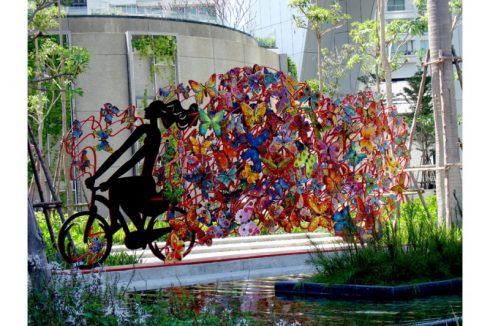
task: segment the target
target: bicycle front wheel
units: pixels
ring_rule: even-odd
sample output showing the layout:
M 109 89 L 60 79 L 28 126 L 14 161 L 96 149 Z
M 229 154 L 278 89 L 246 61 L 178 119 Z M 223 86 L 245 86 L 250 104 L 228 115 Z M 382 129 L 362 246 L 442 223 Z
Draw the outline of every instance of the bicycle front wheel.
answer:
M 58 245 L 61 256 L 70 265 L 83 269 L 87 269 L 95 267 L 99 265 L 107 258 L 110 253 L 112 245 L 112 236 L 109 225 L 106 220 L 99 215 L 87 211 L 83 211 L 75 214 L 68 218 L 63 224 L 60 230 L 58 238 Z M 84 231 L 88 231 L 86 240 L 84 242 Z

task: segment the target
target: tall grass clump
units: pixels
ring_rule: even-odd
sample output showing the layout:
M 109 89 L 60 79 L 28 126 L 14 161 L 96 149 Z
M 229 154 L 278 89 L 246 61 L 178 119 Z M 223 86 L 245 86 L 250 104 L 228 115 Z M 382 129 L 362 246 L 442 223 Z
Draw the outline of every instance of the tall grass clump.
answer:
M 392 219 L 384 225 L 379 239 L 371 240 L 366 246 L 360 246 L 355 243 L 350 243 L 347 250 L 341 253 L 330 254 L 318 252 L 312 256 L 311 261 L 316 267 L 317 273 L 312 277 L 312 281 L 332 284 L 398 285 L 462 277 L 462 229 L 454 224 L 451 228 L 437 227 L 436 216 L 436 202 L 434 197 L 430 197 L 427 201 L 432 218 L 428 218 L 420 201 L 408 202 L 401 205 L 400 219 L 394 223 Z

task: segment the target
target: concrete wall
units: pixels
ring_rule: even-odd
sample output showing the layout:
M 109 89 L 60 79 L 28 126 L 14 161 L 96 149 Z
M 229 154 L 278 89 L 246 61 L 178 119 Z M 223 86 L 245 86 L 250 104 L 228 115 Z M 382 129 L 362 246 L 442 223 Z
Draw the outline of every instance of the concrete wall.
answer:
M 169 34 L 177 36 L 177 82 L 187 82 L 191 79 L 204 83 L 212 73 L 223 73 L 233 67 L 257 64 L 279 69 L 279 55 L 271 51 L 258 47 L 254 38 L 247 34 L 232 29 L 210 24 L 154 18 L 106 16 L 69 16 L 63 21 L 62 28 L 70 33 L 72 45 L 84 47 L 89 50 L 91 56 L 87 71 L 78 76 L 76 85 L 84 90 L 84 97 L 75 97 L 76 118 L 82 120 L 91 115 L 98 117 L 100 108 L 103 103 L 109 102 L 123 109 L 135 102 L 136 95 L 131 101 L 131 88 L 135 89 L 133 94 L 138 95 L 149 81 L 148 70 L 137 56 L 133 55 L 134 84 L 130 87 L 130 75 L 126 39 L 126 32 L 137 34 Z M 111 139 L 111 145 L 115 150 L 130 133 L 126 132 L 118 139 Z M 99 166 L 108 157 L 108 153 L 98 152 L 97 161 Z M 131 153 L 127 153 L 115 164 L 115 168 L 129 158 Z M 110 177 L 111 170 L 105 174 Z M 101 177 L 102 182 L 107 177 Z

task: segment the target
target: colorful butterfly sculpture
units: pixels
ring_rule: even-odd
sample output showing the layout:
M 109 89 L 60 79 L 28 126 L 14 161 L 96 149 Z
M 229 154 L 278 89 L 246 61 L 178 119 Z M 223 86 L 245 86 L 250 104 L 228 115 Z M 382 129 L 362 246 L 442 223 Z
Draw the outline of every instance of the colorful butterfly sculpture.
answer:
M 236 67 L 222 74 L 212 74 L 204 84 L 196 81 L 161 88 L 157 98 L 166 101 L 171 98 L 178 110 L 169 113 L 163 128 L 161 150 L 154 174 L 163 193 L 169 196 L 178 192 L 175 203 L 187 208 L 188 214 L 181 220 L 169 213 L 164 217 L 172 229 L 167 242 L 168 261 L 177 261 L 182 258 L 184 248 L 183 241 L 195 234 L 197 243 L 211 245 L 213 239 L 232 235 L 248 236 L 282 229 L 289 233 L 296 227 L 312 232 L 322 226 L 340 236 L 352 236 L 364 241 L 376 223 L 375 219 L 385 218 L 398 200 L 402 200 L 408 184 L 408 176 L 402 171 L 408 160 L 408 154 L 404 145 L 408 132 L 402 118 L 396 114 L 396 108 L 385 106 L 382 100 L 368 91 L 335 99 L 313 91 L 307 83 L 299 82 L 275 69 L 256 65 L 247 67 Z M 89 168 L 96 168 L 97 150 L 112 151 L 111 143 L 122 143 L 124 133 L 119 132 L 142 123 L 133 106 L 121 111 L 107 102 L 102 108 L 99 118 L 92 116 L 82 121 L 75 120 L 65 142 L 65 148 L 72 158 L 76 178 L 92 173 Z

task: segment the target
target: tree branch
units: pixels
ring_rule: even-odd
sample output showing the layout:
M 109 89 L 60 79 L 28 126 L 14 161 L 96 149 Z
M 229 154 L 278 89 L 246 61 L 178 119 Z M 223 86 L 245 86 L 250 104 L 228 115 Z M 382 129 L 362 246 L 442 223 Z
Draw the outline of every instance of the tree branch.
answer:
M 62 73 L 51 76 L 42 78 L 36 78 L 27 82 L 32 83 L 39 83 L 52 80 L 61 77 L 66 77 L 75 76 L 75 74 L 67 73 Z

